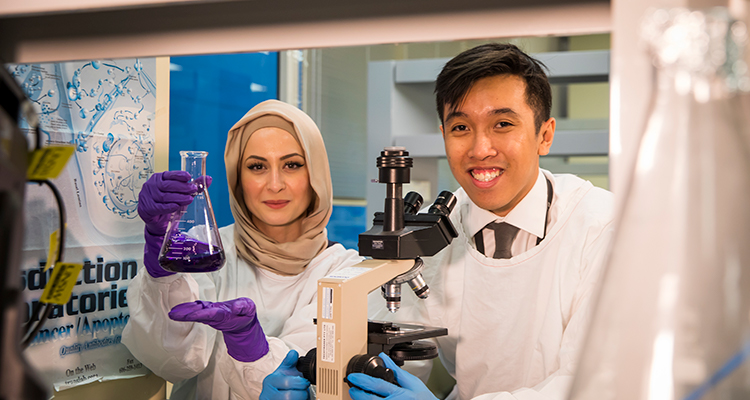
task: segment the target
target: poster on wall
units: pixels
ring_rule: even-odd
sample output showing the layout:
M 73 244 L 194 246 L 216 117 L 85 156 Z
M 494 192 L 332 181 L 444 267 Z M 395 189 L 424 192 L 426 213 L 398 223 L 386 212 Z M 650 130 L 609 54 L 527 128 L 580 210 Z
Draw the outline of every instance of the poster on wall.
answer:
M 143 224 L 137 214 L 138 195 L 142 186 L 154 170 L 154 136 L 156 101 L 156 58 L 5 65 L 37 110 L 44 145 L 73 145 L 75 150 L 62 173 L 53 182 L 60 192 L 65 205 L 67 219 L 64 262 L 84 264 L 67 305 L 54 306 L 51 315 L 24 353 L 30 364 L 50 387 L 60 390 L 95 381 L 125 378 L 147 374 L 148 370 L 134 358 L 121 342 L 122 331 L 129 318 L 127 303 L 127 288 L 142 264 L 143 250 Z M 46 186 L 28 184 L 26 194 L 24 251 L 21 278 L 24 289 L 26 320 L 40 318 L 33 312 L 53 271 L 45 269 L 51 234 L 58 229 L 58 211 L 53 195 Z M 33 134 L 26 125 L 27 134 L 31 141 Z

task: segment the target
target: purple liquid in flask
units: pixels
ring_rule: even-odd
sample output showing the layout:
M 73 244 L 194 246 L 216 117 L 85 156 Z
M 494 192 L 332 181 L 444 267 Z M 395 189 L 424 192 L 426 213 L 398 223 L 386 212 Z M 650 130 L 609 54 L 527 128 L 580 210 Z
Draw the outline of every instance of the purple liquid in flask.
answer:
M 189 172 L 192 178 L 191 183 L 195 184 L 198 189 L 194 195 L 193 202 L 177 211 L 171 215 L 164 241 L 158 259 L 161 267 L 168 271 L 174 272 L 195 273 L 216 271 L 224 265 L 225 255 L 216 223 L 206 185 L 205 174 L 205 160 L 208 153 L 200 151 L 181 151 L 182 163 L 182 170 Z
M 159 258 L 159 264 L 166 270 L 174 272 L 210 272 L 215 271 L 221 268 L 225 261 L 225 257 L 224 253 L 220 248 L 184 235 L 180 234 L 172 237 L 172 238 L 165 253 Z

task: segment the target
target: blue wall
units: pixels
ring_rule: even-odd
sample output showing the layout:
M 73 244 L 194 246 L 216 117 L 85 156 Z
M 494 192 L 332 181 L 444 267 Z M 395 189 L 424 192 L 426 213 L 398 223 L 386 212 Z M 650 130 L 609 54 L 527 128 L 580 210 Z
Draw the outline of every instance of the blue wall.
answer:
M 209 152 L 207 160 L 207 174 L 213 177 L 213 182 L 209 190 L 217 222 L 220 227 L 234 223 L 229 206 L 229 194 L 224 163 L 224 150 L 228 131 L 250 108 L 265 100 L 278 98 L 278 53 L 263 53 L 175 57 L 170 58 L 171 67 L 170 78 L 170 125 L 169 170 L 179 170 L 181 165 L 179 152 L 183 150 L 200 150 Z
M 278 98 L 278 53 L 255 53 L 248 54 L 172 57 L 170 79 L 170 131 L 169 170 L 181 169 L 180 150 L 197 150 L 208 151 L 207 172 L 214 179 L 209 191 L 218 226 L 223 227 L 234 222 L 229 206 L 229 193 L 223 156 L 228 131 L 250 108 L 265 100 Z M 329 240 L 339 242 L 348 248 L 357 249 L 358 234 L 364 232 L 366 225 L 365 206 L 334 206 L 332 216 L 327 227 Z
M 331 217 L 327 226 L 329 240 L 341 243 L 344 247 L 356 250 L 358 249 L 358 235 L 365 231 L 368 221 L 366 217 L 366 206 L 344 206 L 334 205 Z

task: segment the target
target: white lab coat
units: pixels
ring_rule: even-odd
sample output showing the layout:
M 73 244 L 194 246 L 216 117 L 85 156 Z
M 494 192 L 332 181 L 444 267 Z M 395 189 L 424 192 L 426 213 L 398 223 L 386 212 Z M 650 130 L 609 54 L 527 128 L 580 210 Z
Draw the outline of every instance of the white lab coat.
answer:
M 589 321 L 591 299 L 612 237 L 613 205 L 612 194 L 572 175 L 554 175 L 543 171 L 553 184 L 554 197 L 550 212 L 555 214 L 555 223 L 549 226 L 547 235 L 540 245 L 509 259 L 490 259 L 475 249 L 461 221 L 467 217 L 470 200 L 461 188 L 456 193 L 457 203 L 450 217 L 459 235 L 448 247 L 433 257 L 426 257 L 423 274 L 431 290 L 429 299 L 415 302 L 414 296 L 404 296 L 405 302 L 395 318 L 400 321 L 415 320 L 423 324 L 448 328 L 448 335 L 438 339 L 441 361 L 458 383 L 448 398 L 515 399 L 565 399 L 571 382 L 580 343 Z
M 276 369 L 291 348 L 303 355 L 316 345 L 316 329 L 312 319 L 316 317 L 317 297 L 317 280 L 332 272 L 358 263 L 362 259 L 355 251 L 345 249 L 340 243 L 330 246 L 313 259 L 304 272 L 296 276 L 283 276 L 249 265 L 237 257 L 234 240 L 234 224 L 220 229 L 221 239 L 226 253 L 226 264 L 219 271 L 203 274 L 177 274 L 160 278 L 152 278 L 145 270 L 139 272 L 128 288 L 129 321 L 123 333 L 122 341 L 137 359 L 158 375 L 175 384 L 172 398 L 220 399 L 257 398 L 262 388 L 262 379 Z M 270 353 L 255 362 L 241 363 L 229 356 L 221 333 L 204 324 L 171 321 L 167 314 L 177 304 L 199 300 L 216 302 L 234 299 L 246 296 L 255 302 L 259 320 L 269 343 Z

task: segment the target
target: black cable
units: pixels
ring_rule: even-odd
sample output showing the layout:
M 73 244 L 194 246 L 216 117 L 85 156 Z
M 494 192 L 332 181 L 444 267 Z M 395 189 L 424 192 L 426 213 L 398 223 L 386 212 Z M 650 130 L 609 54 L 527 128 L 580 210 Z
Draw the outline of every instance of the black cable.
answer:
M 51 314 L 54 308 L 51 304 L 47 303 L 41 303 L 40 301 L 39 305 L 44 307 L 41 312 L 42 314 L 39 320 L 24 337 L 21 343 L 21 351 L 25 350 L 31 343 L 41 329 L 44 324 Z
M 51 314 L 53 307 L 48 303 L 43 303 L 40 301 L 32 312 L 28 322 L 23 329 L 26 333 L 23 337 L 21 345 L 22 350 L 27 348 Z M 65 239 L 65 223 L 66 225 L 65 209 L 61 194 L 54 184 L 48 180 L 32 180 L 31 183 L 46 184 L 52 190 L 59 210 L 59 230 L 58 241 L 57 262 L 62 261 Z M 41 316 L 38 322 L 32 326 L 34 317 L 38 314 L 41 306 L 45 307 L 41 311 Z
M 36 149 L 34 150 L 38 150 L 42 148 L 43 147 L 42 132 L 42 131 L 39 125 L 37 125 L 36 129 L 35 127 L 36 139 Z

